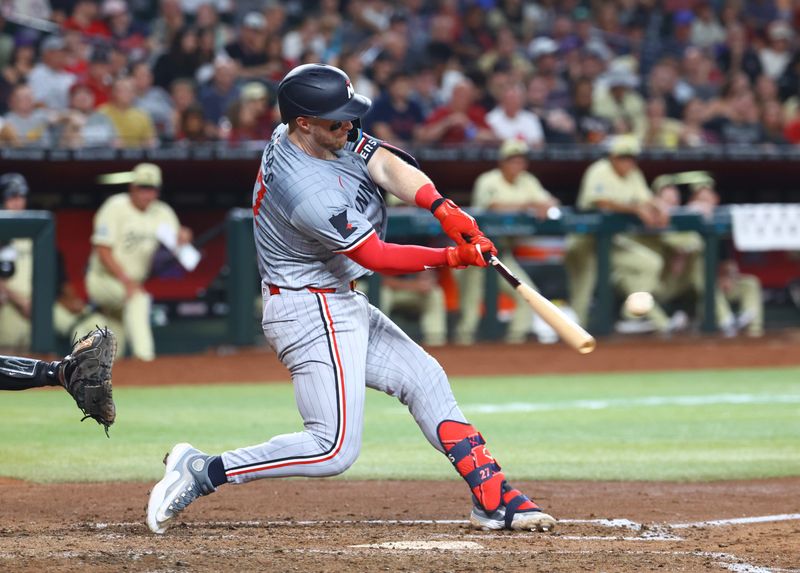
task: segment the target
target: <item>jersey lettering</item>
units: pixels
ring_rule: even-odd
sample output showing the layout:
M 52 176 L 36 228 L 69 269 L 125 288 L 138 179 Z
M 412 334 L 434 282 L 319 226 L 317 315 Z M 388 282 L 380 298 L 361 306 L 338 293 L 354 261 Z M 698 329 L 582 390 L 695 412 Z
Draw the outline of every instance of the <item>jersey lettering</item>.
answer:
M 356 208 L 360 213 L 364 213 L 367 207 L 374 192 L 370 186 L 364 182 L 360 182 L 356 198 Z

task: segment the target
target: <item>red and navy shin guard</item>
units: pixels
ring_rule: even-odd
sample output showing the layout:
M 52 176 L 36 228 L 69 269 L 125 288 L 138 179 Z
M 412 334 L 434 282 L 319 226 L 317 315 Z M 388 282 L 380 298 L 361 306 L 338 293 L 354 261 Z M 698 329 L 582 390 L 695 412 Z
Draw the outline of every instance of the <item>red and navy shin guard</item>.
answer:
M 538 506 L 517 490 L 510 487 L 501 468 L 485 446 L 485 441 L 479 432 L 470 424 L 445 419 L 437 428 L 437 435 L 450 461 L 469 486 L 478 505 L 487 513 L 495 512 L 501 504 L 506 506 L 509 519 L 518 511 L 539 510 Z
M 505 477 L 500 467 L 485 447 L 485 441 L 479 432 L 470 424 L 449 420 L 445 420 L 438 425 L 437 432 L 440 441 L 448 457 L 458 472 L 466 481 L 478 503 L 484 511 L 493 512 L 498 508 L 502 501 L 502 485 Z

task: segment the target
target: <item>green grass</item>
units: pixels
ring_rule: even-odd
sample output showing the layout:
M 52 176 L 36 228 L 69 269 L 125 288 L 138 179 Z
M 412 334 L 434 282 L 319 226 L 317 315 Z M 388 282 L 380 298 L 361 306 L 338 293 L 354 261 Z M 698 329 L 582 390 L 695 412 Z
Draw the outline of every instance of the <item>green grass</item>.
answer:
M 494 455 L 513 479 L 709 480 L 800 475 L 800 368 L 776 369 L 454 379 L 451 385 L 467 417 L 483 432 Z M 264 441 L 274 434 L 299 430 L 301 423 L 290 384 L 231 384 L 211 386 L 115 389 L 119 421 L 112 427 L 110 441 L 91 419 L 79 425 L 80 414 L 62 389 L 3 392 L 0 422 L 0 475 L 38 481 L 156 480 L 162 475 L 162 455 L 177 441 L 188 441 L 210 453 Z M 453 470 L 445 458 L 429 446 L 404 407 L 397 401 L 375 391 L 368 391 L 362 454 L 345 478 L 451 478 Z

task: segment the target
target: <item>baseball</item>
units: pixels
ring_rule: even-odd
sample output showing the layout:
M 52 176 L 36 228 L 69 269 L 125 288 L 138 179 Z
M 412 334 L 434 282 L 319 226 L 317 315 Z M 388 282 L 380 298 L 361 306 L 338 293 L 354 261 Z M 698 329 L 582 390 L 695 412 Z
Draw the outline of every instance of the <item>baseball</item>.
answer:
M 654 307 L 654 300 L 652 295 L 648 292 L 634 292 L 629 295 L 625 301 L 624 305 L 626 310 L 631 314 L 635 316 L 641 316 L 646 314 Z

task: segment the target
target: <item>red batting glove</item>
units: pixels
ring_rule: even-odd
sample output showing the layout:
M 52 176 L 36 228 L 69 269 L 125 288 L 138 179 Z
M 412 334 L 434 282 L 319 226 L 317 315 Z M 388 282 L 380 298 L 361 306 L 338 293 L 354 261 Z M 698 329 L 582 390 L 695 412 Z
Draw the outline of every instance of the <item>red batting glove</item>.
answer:
M 474 218 L 459 208 L 452 200 L 447 199 L 441 200 L 440 198 L 441 203 L 432 210 L 434 216 L 439 220 L 444 231 L 447 235 L 459 245 L 465 244 L 474 237 L 482 234 Z
M 473 237 L 472 242 L 459 245 L 455 247 L 447 247 L 445 253 L 448 266 L 452 268 L 463 268 L 470 266 L 488 267 L 488 263 L 485 257 L 485 253 L 489 253 L 493 255 L 497 255 L 497 250 L 492 242 L 483 235 Z

